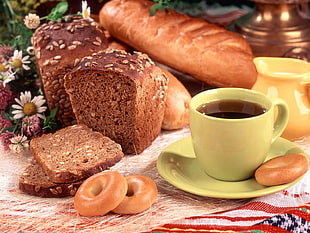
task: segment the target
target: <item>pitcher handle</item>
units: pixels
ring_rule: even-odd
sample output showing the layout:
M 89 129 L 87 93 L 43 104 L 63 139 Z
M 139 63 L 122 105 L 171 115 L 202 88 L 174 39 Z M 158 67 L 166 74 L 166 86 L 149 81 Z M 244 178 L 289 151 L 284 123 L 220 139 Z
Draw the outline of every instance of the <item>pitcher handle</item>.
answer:
M 310 71 L 306 73 L 305 73 L 303 78 L 301 79 L 300 84 L 301 85 L 308 100 L 309 106 L 310 104 Z M 309 67 L 309 71 L 310 69 L 310 63 L 308 63 Z

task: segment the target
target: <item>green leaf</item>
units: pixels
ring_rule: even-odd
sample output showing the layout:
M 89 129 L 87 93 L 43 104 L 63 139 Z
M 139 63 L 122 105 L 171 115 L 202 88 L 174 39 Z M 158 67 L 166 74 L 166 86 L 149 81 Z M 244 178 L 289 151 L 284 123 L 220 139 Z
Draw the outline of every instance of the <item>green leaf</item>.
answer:
M 66 2 L 61 2 L 57 4 L 55 8 L 52 9 L 50 14 L 47 17 L 48 20 L 57 21 L 57 20 L 62 18 L 64 13 L 68 10 L 68 3 Z
M 17 125 L 13 125 L 8 127 L 7 127 L 2 130 L 1 133 L 3 133 L 7 131 L 14 133 L 15 133 L 16 129 L 18 128 Z
M 57 108 L 54 108 L 50 113 L 50 115 L 46 117 L 45 121 L 44 119 L 43 129 L 47 129 L 51 131 L 52 131 L 57 129 L 59 125 L 58 124 L 55 120 L 56 112 L 57 114 Z
M 55 108 L 51 111 L 50 116 L 52 118 L 54 118 L 55 117 L 57 112 L 57 108 Z
M 68 3 L 66 2 L 62 2 L 56 5 L 58 6 L 55 7 L 58 12 L 62 14 L 64 14 L 68 9 Z
M 163 5 L 159 4 L 154 4 L 150 9 L 150 15 L 153 16 L 154 16 L 157 9 L 159 10 L 163 10 L 165 7 Z

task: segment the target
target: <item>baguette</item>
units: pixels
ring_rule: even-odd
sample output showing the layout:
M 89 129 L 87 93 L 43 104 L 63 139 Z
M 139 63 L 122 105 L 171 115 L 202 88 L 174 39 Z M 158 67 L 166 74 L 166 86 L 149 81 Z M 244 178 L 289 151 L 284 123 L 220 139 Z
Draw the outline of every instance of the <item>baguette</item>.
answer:
M 99 22 L 100 26 L 108 30 L 111 35 L 136 49 L 149 55 L 152 59 L 172 68 L 189 75 L 212 86 L 221 87 L 234 87 L 251 88 L 255 82 L 257 77 L 257 71 L 253 61 L 253 56 L 251 48 L 247 41 L 240 35 L 215 25 L 209 23 L 201 19 L 191 17 L 172 10 L 167 11 L 157 11 L 155 16 L 150 16 L 150 8 L 155 3 L 145 0 L 113 0 L 106 3 L 99 12 Z

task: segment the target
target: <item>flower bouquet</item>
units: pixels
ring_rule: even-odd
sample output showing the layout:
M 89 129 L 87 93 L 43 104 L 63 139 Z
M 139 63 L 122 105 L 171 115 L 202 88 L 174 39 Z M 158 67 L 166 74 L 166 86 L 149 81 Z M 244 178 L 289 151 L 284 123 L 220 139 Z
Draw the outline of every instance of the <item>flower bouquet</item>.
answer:
M 20 153 L 29 147 L 30 139 L 40 136 L 44 133 L 48 133 L 53 132 L 61 126 L 55 119 L 57 109 L 49 110 L 46 105 L 46 101 L 43 94 L 37 72 L 33 51 L 30 40 L 35 29 L 40 25 L 41 21 L 53 20 L 55 21 L 62 20 L 64 14 L 68 9 L 68 3 L 64 1 L 59 2 L 48 16 L 40 18 L 37 14 L 29 13 L 22 19 L 13 6 L 14 1 L 5 0 L 0 7 L 0 14 L 4 15 L 4 21 L 2 25 L 6 26 L 7 30 L 5 34 L 1 33 L 0 50 L 0 141 L 4 150 L 9 150 L 16 153 Z M 89 9 L 85 0 L 83 1 L 84 17 L 89 17 Z

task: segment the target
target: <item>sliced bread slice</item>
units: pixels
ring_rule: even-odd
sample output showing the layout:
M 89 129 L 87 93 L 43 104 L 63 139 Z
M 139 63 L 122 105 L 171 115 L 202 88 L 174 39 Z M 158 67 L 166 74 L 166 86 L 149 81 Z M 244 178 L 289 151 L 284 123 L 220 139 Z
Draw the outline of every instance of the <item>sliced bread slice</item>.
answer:
M 53 183 L 49 178 L 44 172 L 43 168 L 35 162 L 33 162 L 27 166 L 21 174 L 19 178 L 19 189 L 25 193 L 30 195 L 48 198 L 57 198 L 70 196 L 74 196 L 78 188 L 82 184 L 83 180 L 81 180 L 71 183 Z
M 86 178 L 94 174 L 109 168 L 121 160 L 124 155 L 122 151 L 121 146 L 109 138 L 104 136 L 100 133 L 94 131 L 85 125 L 80 124 L 67 127 L 59 130 L 53 134 L 46 134 L 38 138 L 32 139 L 30 143 L 30 149 L 34 158 L 42 168 L 51 181 L 55 183 L 69 183 Z

